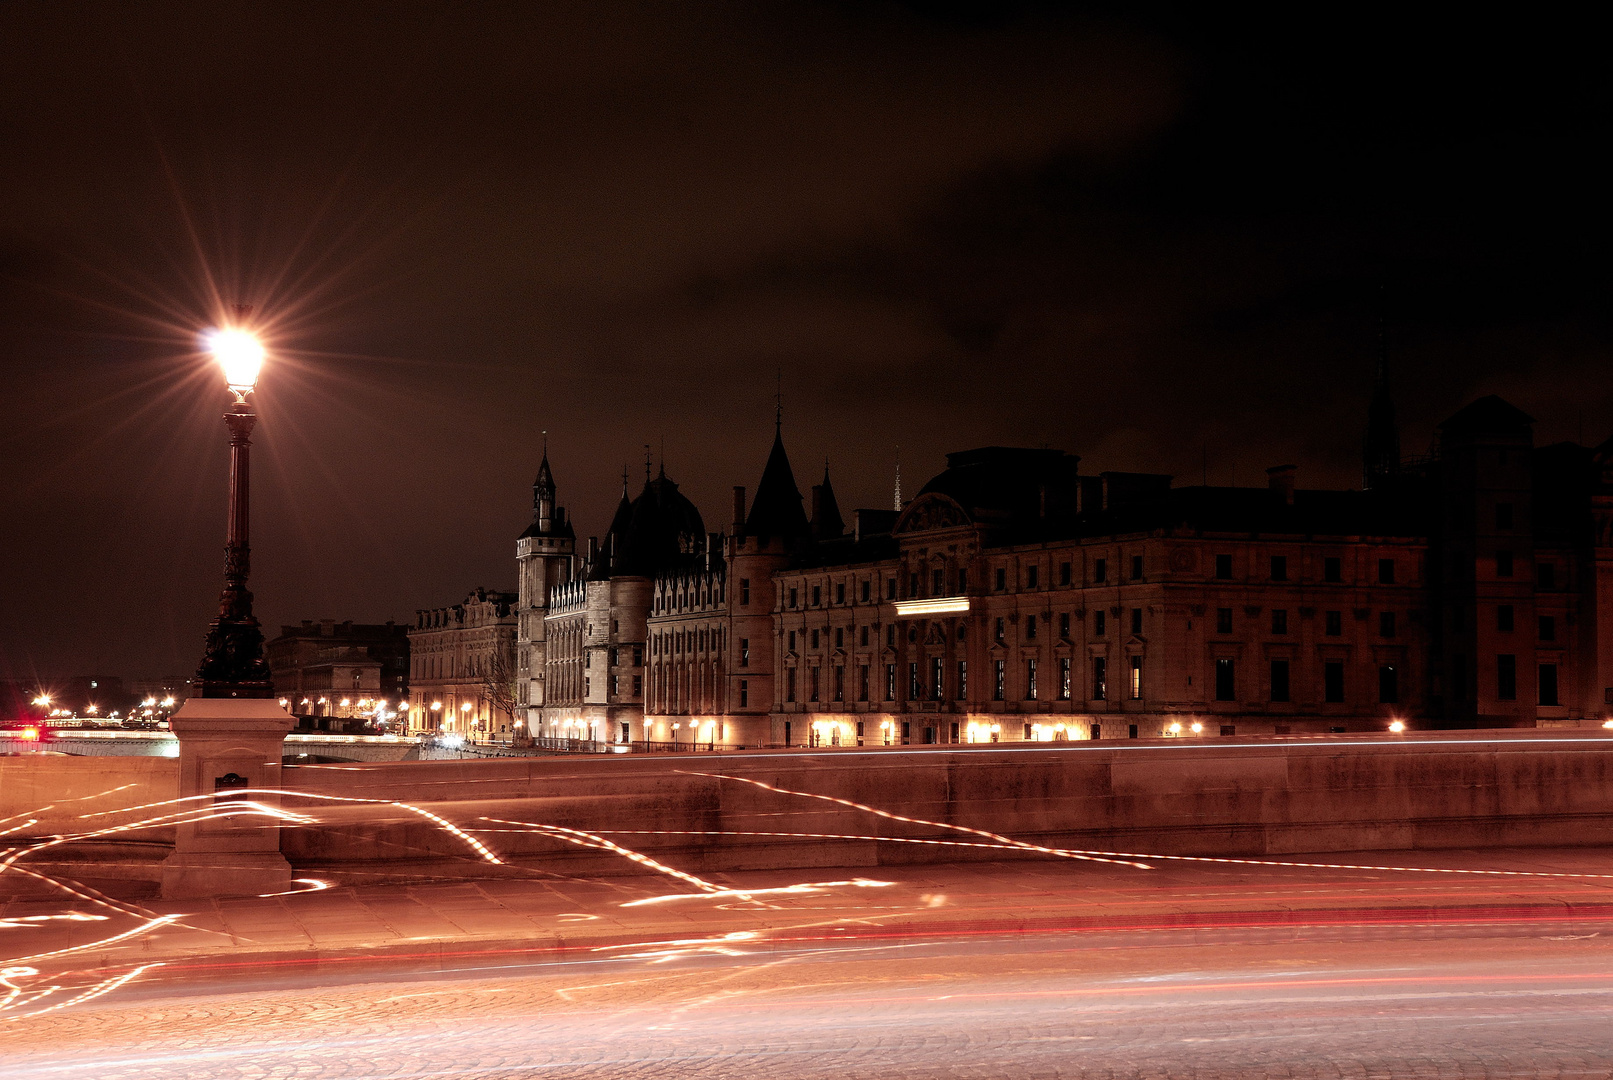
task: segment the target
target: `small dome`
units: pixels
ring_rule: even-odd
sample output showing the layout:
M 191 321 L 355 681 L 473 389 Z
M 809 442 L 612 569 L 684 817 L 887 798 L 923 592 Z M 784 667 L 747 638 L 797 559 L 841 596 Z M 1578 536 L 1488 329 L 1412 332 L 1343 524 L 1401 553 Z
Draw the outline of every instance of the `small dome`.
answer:
M 616 548 L 611 573 L 616 575 L 653 576 L 686 563 L 705 550 L 706 536 L 703 520 L 697 508 L 664 473 L 645 484 L 643 492 L 632 502 L 624 528 L 620 512 L 612 527 Z

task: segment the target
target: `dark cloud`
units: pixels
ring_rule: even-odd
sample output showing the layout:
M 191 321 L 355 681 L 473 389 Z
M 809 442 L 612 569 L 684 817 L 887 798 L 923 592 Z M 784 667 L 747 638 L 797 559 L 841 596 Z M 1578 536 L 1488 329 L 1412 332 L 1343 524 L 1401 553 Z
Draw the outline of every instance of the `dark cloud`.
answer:
M 182 672 L 193 664 L 218 577 L 224 462 L 219 393 L 193 338 L 227 302 L 254 302 L 271 328 L 278 361 L 265 379 L 255 491 L 255 582 L 266 623 L 310 617 L 403 618 L 479 584 L 508 585 L 542 429 L 549 429 L 557 479 L 584 532 L 602 530 L 626 462 L 636 475 L 648 442 L 715 525 L 733 483 L 756 483 L 782 377 L 788 441 L 803 477 L 830 459 L 843 506 L 885 505 L 898 443 L 908 477 L 928 476 L 946 451 L 990 442 L 1063 445 L 1095 468 L 1150 469 L 1255 483 L 1265 465 L 1293 459 L 1316 482 L 1350 484 L 1380 317 L 1385 318 L 1409 449 L 1469 396 L 1499 391 L 1540 417 L 1543 438 L 1605 437 L 1612 396 L 1603 178 L 1609 92 L 1595 36 L 1561 24 L 1416 24 L 1400 12 L 1247 17 L 1171 6 L 954 3 L 586 5 L 286 4 L 7 5 L 0 15 L 0 425 L 8 585 L 0 599 L 0 668 Z

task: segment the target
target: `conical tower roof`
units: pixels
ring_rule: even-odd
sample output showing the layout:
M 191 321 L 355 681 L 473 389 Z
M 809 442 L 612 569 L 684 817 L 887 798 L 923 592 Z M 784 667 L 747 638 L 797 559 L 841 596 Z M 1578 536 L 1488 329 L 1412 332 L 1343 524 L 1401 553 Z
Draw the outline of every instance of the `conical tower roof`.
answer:
M 833 490 L 826 461 L 823 482 L 814 489 L 814 515 L 811 522 L 812 537 L 816 540 L 823 540 L 841 537 L 845 532 L 845 524 L 838 507 L 837 500 Z
M 810 536 L 811 528 L 802 506 L 802 496 L 796 484 L 788 457 L 782 442 L 781 425 L 776 424 L 775 439 L 745 525 L 746 534 L 763 538 L 775 537 L 788 540 Z

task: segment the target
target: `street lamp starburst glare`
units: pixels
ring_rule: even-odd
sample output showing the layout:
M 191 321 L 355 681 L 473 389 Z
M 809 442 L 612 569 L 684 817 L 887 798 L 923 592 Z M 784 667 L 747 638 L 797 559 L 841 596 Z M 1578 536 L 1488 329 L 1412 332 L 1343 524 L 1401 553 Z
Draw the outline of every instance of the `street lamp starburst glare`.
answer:
M 227 385 L 240 401 L 254 388 L 265 357 L 265 349 L 257 337 L 249 331 L 238 327 L 228 327 L 211 331 L 205 336 L 207 347 L 223 369 Z

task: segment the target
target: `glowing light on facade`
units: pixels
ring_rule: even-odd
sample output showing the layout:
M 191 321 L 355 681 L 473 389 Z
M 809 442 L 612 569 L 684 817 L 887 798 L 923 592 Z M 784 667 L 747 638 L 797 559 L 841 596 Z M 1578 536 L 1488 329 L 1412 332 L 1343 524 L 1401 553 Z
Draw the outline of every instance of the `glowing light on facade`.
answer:
M 952 597 L 915 600 L 897 601 L 895 605 L 898 617 L 950 614 L 965 614 L 971 609 L 968 597 Z

